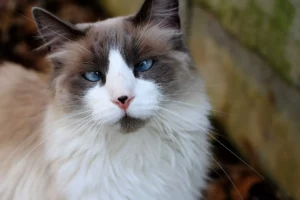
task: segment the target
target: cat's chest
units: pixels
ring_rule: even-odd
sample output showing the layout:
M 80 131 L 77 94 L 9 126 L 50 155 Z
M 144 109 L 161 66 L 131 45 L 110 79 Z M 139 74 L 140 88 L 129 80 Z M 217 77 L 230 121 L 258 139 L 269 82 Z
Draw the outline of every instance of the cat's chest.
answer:
M 122 137 L 122 135 L 108 136 L 101 138 L 98 143 L 91 139 L 88 142 L 88 137 L 84 138 L 61 141 L 57 140 L 53 140 L 49 147 L 57 150 L 47 155 L 54 164 L 54 169 L 56 176 L 56 182 L 61 191 L 66 197 L 67 200 L 82 199 L 99 199 L 110 200 L 117 199 L 121 200 L 126 199 L 170 199 L 170 194 L 175 187 L 179 190 L 187 190 L 192 189 L 187 185 L 192 182 L 191 173 L 197 164 L 199 154 L 199 150 L 194 140 L 187 140 L 182 138 L 178 138 L 173 141 L 168 140 L 158 135 L 143 132 L 135 138 L 131 137 Z M 162 190 L 164 190 L 171 190 L 168 192 Z

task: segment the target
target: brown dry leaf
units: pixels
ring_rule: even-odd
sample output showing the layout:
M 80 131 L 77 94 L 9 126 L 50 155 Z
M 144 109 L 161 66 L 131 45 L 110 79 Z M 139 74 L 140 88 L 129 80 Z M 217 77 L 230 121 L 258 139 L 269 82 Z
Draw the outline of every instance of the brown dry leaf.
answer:
M 248 199 L 249 195 L 249 192 L 252 186 L 262 181 L 261 177 L 257 176 L 253 175 L 255 176 L 250 176 L 242 177 L 234 183 L 236 184 L 237 189 L 232 189 L 231 191 L 231 195 L 230 195 L 232 200 L 239 200 L 241 199 L 240 196 L 241 195 L 243 199 Z

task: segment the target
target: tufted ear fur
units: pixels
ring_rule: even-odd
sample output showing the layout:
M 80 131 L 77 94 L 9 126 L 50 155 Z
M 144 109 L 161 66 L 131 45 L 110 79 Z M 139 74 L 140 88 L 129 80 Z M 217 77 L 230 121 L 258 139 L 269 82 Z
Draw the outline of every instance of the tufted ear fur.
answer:
M 145 1 L 138 13 L 134 16 L 134 20 L 133 18 L 135 24 L 146 24 L 150 22 L 154 23 L 166 28 L 180 29 L 179 5 L 179 4 L 178 0 L 145 0 Z
M 63 21 L 57 17 L 47 11 L 43 9 L 38 7 L 34 7 L 32 10 L 33 17 L 38 29 L 40 36 L 44 39 L 45 43 L 45 47 L 46 46 L 51 50 L 49 51 L 53 51 L 66 41 L 71 41 L 77 38 L 84 36 L 85 32 L 77 28 L 72 24 Z

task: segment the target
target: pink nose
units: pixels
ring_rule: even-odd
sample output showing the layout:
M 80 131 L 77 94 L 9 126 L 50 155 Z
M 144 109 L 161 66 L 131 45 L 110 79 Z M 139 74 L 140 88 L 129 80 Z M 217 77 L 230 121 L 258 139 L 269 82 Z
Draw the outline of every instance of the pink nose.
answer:
M 125 110 L 129 107 L 131 100 L 132 102 L 133 97 L 130 97 L 130 98 L 127 96 L 121 96 L 116 99 L 118 100 L 112 101 L 117 105 L 122 109 Z

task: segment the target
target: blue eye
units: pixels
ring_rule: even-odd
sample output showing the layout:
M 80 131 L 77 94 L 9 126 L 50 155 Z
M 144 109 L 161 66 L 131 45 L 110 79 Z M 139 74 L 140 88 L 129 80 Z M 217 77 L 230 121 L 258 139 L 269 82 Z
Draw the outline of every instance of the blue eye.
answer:
M 149 70 L 153 65 L 154 61 L 150 59 L 146 59 L 148 60 L 145 60 L 139 63 L 135 66 L 135 71 L 139 72 L 143 72 Z
M 83 78 L 84 78 L 89 81 L 94 82 L 99 81 L 101 78 L 100 72 L 86 72 L 82 74 Z

